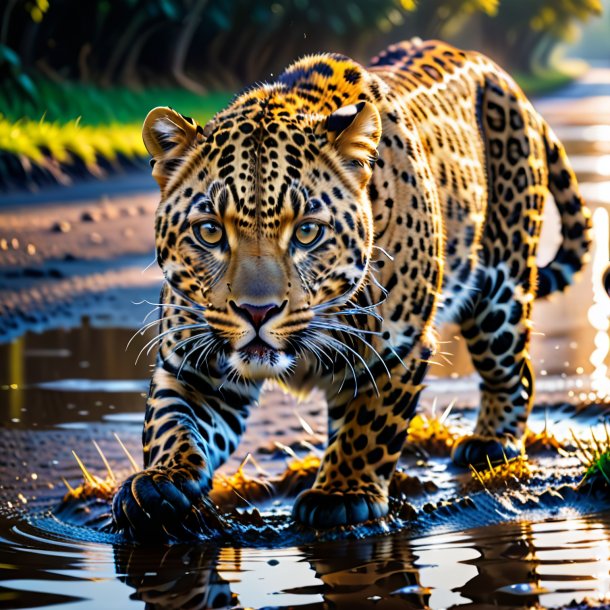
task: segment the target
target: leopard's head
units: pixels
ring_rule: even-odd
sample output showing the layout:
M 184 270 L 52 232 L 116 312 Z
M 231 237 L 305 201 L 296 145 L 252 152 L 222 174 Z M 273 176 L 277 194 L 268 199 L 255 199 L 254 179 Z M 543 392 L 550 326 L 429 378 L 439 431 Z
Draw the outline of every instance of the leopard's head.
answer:
M 381 133 L 381 121 L 377 109 L 368 101 L 346 106 L 327 116 L 291 112 L 288 105 L 276 103 L 256 91 L 219 114 L 205 128 L 168 108 L 156 108 L 147 116 L 143 130 L 144 143 L 152 156 L 153 174 L 162 192 L 156 220 L 156 254 L 169 286 L 190 305 L 203 308 L 205 319 L 230 367 L 246 380 L 280 376 L 290 371 L 299 355 L 320 345 L 324 317 L 332 308 L 345 304 L 366 281 L 373 243 L 373 220 L 367 185 L 370 178 Z

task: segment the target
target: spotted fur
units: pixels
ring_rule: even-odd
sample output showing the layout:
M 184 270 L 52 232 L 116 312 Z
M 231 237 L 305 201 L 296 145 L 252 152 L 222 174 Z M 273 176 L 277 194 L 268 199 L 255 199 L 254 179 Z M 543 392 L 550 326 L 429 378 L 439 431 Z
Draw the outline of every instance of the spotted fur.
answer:
M 165 276 L 160 308 L 160 349 L 149 396 L 143 437 L 145 470 L 126 482 L 114 501 L 116 523 L 137 533 L 159 531 L 168 519 L 176 519 L 209 488 L 214 471 L 235 450 L 264 378 L 275 378 L 298 393 L 317 386 L 326 393 L 329 414 L 328 443 L 314 487 L 297 498 L 293 517 L 310 526 L 352 524 L 384 516 L 388 510 L 387 486 L 396 465 L 435 344 L 435 327 L 443 321 L 459 322 L 481 380 L 481 408 L 474 435 L 461 440 L 454 453 L 456 463 L 476 463 L 517 451 L 533 401 L 534 379 L 528 351 L 533 299 L 564 288 L 582 265 L 589 243 L 589 217 L 561 144 L 510 77 L 481 54 L 460 51 L 441 42 L 413 40 L 386 49 L 366 69 L 343 55 L 315 55 L 295 62 L 272 84 L 256 85 L 238 96 L 204 128 L 168 108 L 156 108 L 146 118 L 143 135 L 161 191 L 156 227 L 158 261 Z M 563 242 L 553 262 L 539 270 L 535 263 L 544 204 L 549 189 L 561 214 Z M 306 247 L 300 242 L 319 230 L 316 243 Z

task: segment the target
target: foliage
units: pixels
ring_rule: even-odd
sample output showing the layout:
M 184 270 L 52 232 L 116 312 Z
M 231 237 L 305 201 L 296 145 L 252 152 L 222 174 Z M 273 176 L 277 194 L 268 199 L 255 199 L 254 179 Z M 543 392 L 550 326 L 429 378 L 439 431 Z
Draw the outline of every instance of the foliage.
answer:
M 411 36 L 452 38 L 478 24 L 485 47 L 498 50 L 507 60 L 515 53 L 518 66 L 524 67 L 529 53 L 540 52 L 543 56 L 556 40 L 571 38 L 575 24 L 601 12 L 601 0 L 374 0 L 86 0 L 6 0 L 0 14 L 0 71 L 2 66 L 2 50 L 10 47 L 27 74 L 38 72 L 55 81 L 75 80 L 105 86 L 116 84 L 158 86 L 177 85 L 201 93 L 207 89 L 235 90 L 239 86 L 269 76 L 298 55 L 325 50 L 343 52 L 363 60 L 370 51 L 374 40 L 391 32 L 394 40 Z
M 502 0 L 494 19 L 485 16 L 481 25 L 482 46 L 499 60 L 503 64 L 529 73 L 534 66 L 547 66 L 552 51 L 558 41 L 570 41 L 576 36 L 576 25 L 602 13 L 602 0 Z
M 436 38 L 449 39 L 463 28 L 466 23 L 479 13 L 492 17 L 496 16 L 501 0 L 419 0 L 416 5 L 416 10 L 406 18 L 405 28 L 407 36 L 401 32 L 401 37 L 417 36 L 424 38 Z
M 576 436 L 573 430 L 572 435 L 577 447 L 576 454 L 585 468 L 584 475 L 579 486 L 586 489 L 594 487 L 600 487 L 607 490 L 610 485 L 610 428 L 607 422 L 604 423 L 605 438 L 597 438 L 591 428 L 591 438 L 589 442 Z
M 42 163 L 45 156 L 51 156 L 60 163 L 69 163 L 71 157 L 75 156 L 88 166 L 93 167 L 96 163 L 98 155 L 110 161 L 116 160 L 118 154 L 128 158 L 146 155 L 141 136 L 140 125 L 115 123 L 101 126 L 84 126 L 77 120 L 64 124 L 44 120 L 34 121 L 24 119 L 15 123 L 5 118 L 0 118 L 0 149 L 12 154 L 24 157 L 33 162 Z
M 209 87 L 234 89 L 236 83 L 255 80 L 277 68 L 288 58 L 323 48 L 352 50 L 372 32 L 386 31 L 401 24 L 406 10 L 404 0 L 379 0 L 363 2 L 352 0 L 287 0 L 283 2 L 268 0 L 90 0 L 52 0 L 43 13 L 39 8 L 32 14 L 32 0 L 11 0 L 4 9 L 1 42 L 18 50 L 26 68 L 40 70 L 51 78 L 69 78 L 106 85 L 111 83 L 180 84 L 201 92 L 203 83 Z
M 606 452 L 599 455 L 586 470 L 583 481 L 588 481 L 601 476 L 607 484 L 610 485 L 610 452 Z
M 10 87 L 19 98 L 30 100 L 36 99 L 38 93 L 31 78 L 24 72 L 18 55 L 13 50 L 0 43 L 0 80 L 6 87 Z
M 0 115 L 0 190 L 7 190 L 15 186 L 36 188 L 48 182 L 68 184 L 74 174 L 102 177 L 108 168 L 117 169 L 141 160 L 146 154 L 141 138 L 141 130 L 139 124 L 112 124 L 100 126 L 83 125 L 77 120 L 62 124 L 43 120 L 35 121 L 24 119 L 14 122 Z
M 574 34 L 575 24 L 601 12 L 601 0 L 69 0 L 3 0 L 0 9 L 0 188 L 5 177 L 43 165 L 52 174 L 71 160 L 93 170 L 102 158 L 111 163 L 118 158 L 134 158 L 143 154 L 138 128 L 150 107 L 166 104 L 203 121 L 228 100 L 228 95 L 209 95 L 210 91 L 235 91 L 245 84 L 270 77 L 290 61 L 303 54 L 332 50 L 363 60 L 384 44 L 379 38 L 395 40 L 415 36 L 470 40 L 475 33 L 480 46 L 506 66 L 530 75 L 533 65 L 546 66 L 557 40 L 569 40 Z

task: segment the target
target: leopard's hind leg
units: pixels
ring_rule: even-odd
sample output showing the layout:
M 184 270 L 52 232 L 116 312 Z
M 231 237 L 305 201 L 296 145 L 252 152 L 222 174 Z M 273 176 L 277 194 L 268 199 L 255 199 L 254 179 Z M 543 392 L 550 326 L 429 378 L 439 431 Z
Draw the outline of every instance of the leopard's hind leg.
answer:
M 506 265 L 482 270 L 482 290 L 472 309 L 462 320 L 461 330 L 469 349 L 473 364 L 482 380 L 480 387 L 480 409 L 473 435 L 460 440 L 454 449 L 453 458 L 457 464 L 487 465 L 487 457 L 494 463 L 516 456 L 521 450 L 520 444 L 534 399 L 534 377 L 529 353 L 531 304 L 531 294 L 519 284 L 512 282 Z
M 534 378 L 529 352 L 532 304 L 535 297 L 537 277 L 536 255 L 540 234 L 543 207 L 547 194 L 548 174 L 544 141 L 544 123 L 514 84 L 499 76 L 492 76 L 484 92 L 481 109 L 482 132 L 486 141 L 489 177 L 489 200 L 487 217 L 481 247 L 478 289 L 461 315 L 461 330 L 469 349 L 474 366 L 481 377 L 481 405 L 473 436 L 462 438 L 453 449 L 453 460 L 459 464 L 485 465 L 488 459 L 495 462 L 518 455 L 534 397 Z

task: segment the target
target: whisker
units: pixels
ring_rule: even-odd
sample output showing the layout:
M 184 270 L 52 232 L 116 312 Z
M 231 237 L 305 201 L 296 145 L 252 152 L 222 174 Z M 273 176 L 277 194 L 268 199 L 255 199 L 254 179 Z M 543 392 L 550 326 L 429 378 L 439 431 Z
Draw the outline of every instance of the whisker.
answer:
M 157 262 L 157 258 L 155 257 L 146 265 L 141 272 L 143 274 Z
M 389 294 L 387 289 L 380 283 L 372 272 L 370 274 L 370 278 L 371 278 L 376 287 L 380 289 L 384 295 L 384 301 L 386 297 L 387 298 L 388 294 Z
M 346 344 L 333 337 L 326 335 L 326 339 L 332 343 L 339 344 L 342 348 L 346 349 L 356 357 L 360 361 L 372 382 L 374 388 L 377 396 L 379 396 L 379 391 L 374 377 L 371 372 L 369 367 L 364 358 L 355 350 L 350 347 Z
M 187 302 L 195 306 L 195 308 L 204 310 L 208 308 L 196 302 L 186 295 L 179 289 L 171 284 L 172 283 L 167 282 L 167 284 L 172 292 L 173 292 L 181 298 Z
M 171 308 L 186 311 L 192 313 L 196 315 L 200 315 L 204 313 L 208 308 L 202 306 L 198 306 L 194 308 L 176 304 L 174 303 L 156 303 L 145 300 L 141 301 L 133 302 L 134 305 L 138 305 L 145 304 L 158 308 L 164 309 Z
M 195 366 L 196 369 L 199 370 L 199 367 L 202 360 L 205 359 L 210 352 L 218 341 L 212 334 L 201 346 L 202 350 L 196 361 Z
M 183 356 L 182 361 L 176 375 L 176 379 L 180 379 L 182 371 L 184 367 L 187 363 L 190 357 L 196 350 L 196 346 L 194 346 L 188 353 Z
M 354 381 L 354 399 L 357 395 L 358 387 L 357 376 L 354 368 L 352 364 L 344 353 L 334 345 L 336 343 L 333 341 L 329 341 L 329 346 L 334 349 L 335 353 L 341 357 L 346 362 L 352 373 Z M 346 347 L 340 341 L 336 341 L 340 347 Z M 326 335 L 323 338 L 332 339 Z M 317 339 L 317 335 L 315 338 Z
M 138 336 L 143 336 L 147 330 L 151 327 L 155 325 L 161 324 L 163 320 L 167 320 L 173 318 L 182 316 L 182 314 L 176 314 L 171 316 L 167 316 L 162 319 L 158 319 L 150 322 L 146 324 L 136 331 L 129 340 L 126 346 L 125 351 L 129 348 L 134 339 Z
M 349 330 L 344 329 L 338 332 L 344 332 L 349 335 L 354 337 L 359 340 L 367 346 L 377 357 L 381 363 L 385 370 L 389 378 L 391 378 L 391 374 L 385 362 L 381 356 L 375 348 L 367 341 L 362 337 L 357 334 L 354 330 L 349 327 L 347 327 Z M 321 328 L 325 328 L 322 325 Z
M 352 326 L 335 322 L 328 323 L 321 320 L 317 320 L 314 318 L 309 324 L 322 324 L 326 328 L 334 330 L 354 333 L 355 332 L 370 335 L 379 336 L 383 336 L 383 333 L 376 331 L 362 329 Z
M 340 295 L 330 300 L 312 307 L 312 310 L 319 311 L 327 309 L 336 305 L 343 304 L 346 302 L 344 299 L 354 288 L 350 288 Z
M 367 341 L 362 337 L 354 333 L 347 331 L 340 331 L 352 336 L 360 341 L 369 348 L 380 361 L 388 376 L 391 377 L 391 373 L 387 367 L 384 360 L 376 349 L 371 343 Z
M 329 365 L 331 369 L 332 374 L 332 378 L 334 381 L 334 372 L 333 361 L 331 357 L 322 349 L 322 347 L 310 339 L 302 338 L 304 345 L 308 347 L 310 352 L 314 355 L 320 364 L 323 370 L 325 366 L 322 360 L 321 355 L 328 359 Z
M 198 333 L 200 334 L 195 334 L 188 337 L 177 342 L 172 350 L 167 357 L 168 359 L 175 355 L 177 351 L 191 342 L 200 340 L 205 337 L 205 333 Z M 203 329 L 206 330 L 208 329 Z
M 135 362 L 137 363 L 143 352 L 146 351 L 147 356 L 155 345 L 155 344 L 159 343 L 161 339 L 169 334 L 179 332 L 186 330 L 197 329 L 206 329 L 209 327 L 201 324 L 193 324 L 187 325 L 179 326 L 172 328 L 166 330 L 158 334 L 145 344 L 143 348 L 139 352 Z
M 389 254 L 385 249 L 379 246 L 375 245 L 371 246 L 375 249 L 380 251 L 381 252 L 392 262 L 394 261 L 394 257 Z

